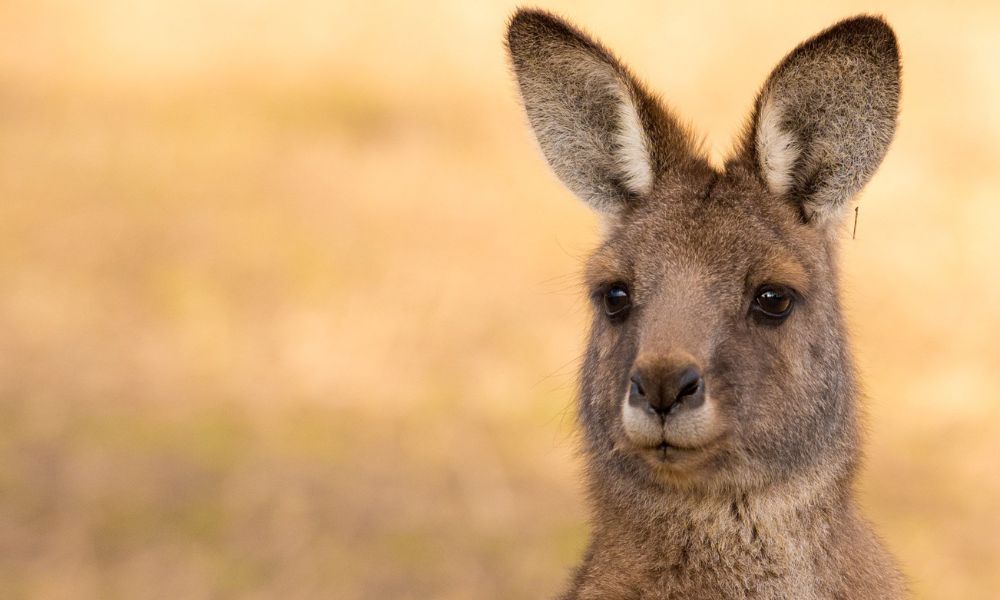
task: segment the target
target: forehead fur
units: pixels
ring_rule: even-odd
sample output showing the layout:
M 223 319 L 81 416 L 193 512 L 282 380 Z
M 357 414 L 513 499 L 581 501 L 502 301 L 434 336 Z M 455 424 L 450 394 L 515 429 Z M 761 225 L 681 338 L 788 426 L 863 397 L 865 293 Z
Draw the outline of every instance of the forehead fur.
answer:
M 588 263 L 587 280 L 591 287 L 622 281 L 630 283 L 638 296 L 647 295 L 665 270 L 679 270 L 712 273 L 714 277 L 749 286 L 771 283 L 786 285 L 805 295 L 810 289 L 812 273 L 825 256 L 825 238 L 802 222 L 797 208 L 790 203 L 776 201 L 757 178 L 735 169 L 723 174 L 708 171 L 693 173 L 658 191 L 649 200 L 634 208 L 623 223 L 611 231 L 606 241 L 593 255 Z

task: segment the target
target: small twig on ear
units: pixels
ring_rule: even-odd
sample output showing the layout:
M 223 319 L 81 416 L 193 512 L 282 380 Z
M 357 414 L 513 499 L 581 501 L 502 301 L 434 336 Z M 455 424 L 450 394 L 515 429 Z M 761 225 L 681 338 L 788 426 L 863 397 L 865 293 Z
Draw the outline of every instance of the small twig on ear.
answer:
M 853 229 L 852 234 L 852 240 L 855 239 L 857 227 L 858 218 L 859 210 L 860 206 L 859 205 L 855 207 L 855 217 Z

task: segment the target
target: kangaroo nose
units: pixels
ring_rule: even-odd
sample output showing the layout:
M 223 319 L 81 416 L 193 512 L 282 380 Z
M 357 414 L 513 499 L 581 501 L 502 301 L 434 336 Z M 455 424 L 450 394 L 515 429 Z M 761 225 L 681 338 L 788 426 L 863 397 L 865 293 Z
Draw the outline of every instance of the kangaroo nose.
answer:
M 690 364 L 676 367 L 664 366 L 641 366 L 636 368 L 630 378 L 632 383 L 629 395 L 629 403 L 644 410 L 664 416 L 681 407 L 694 408 L 704 403 L 704 381 L 698 368 Z

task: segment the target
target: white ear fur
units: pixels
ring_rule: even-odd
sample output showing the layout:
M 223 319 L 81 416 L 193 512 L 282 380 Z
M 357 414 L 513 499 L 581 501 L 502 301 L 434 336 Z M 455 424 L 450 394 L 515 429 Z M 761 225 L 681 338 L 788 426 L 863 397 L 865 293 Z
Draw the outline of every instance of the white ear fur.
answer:
M 623 183 L 633 194 L 642 195 L 650 193 L 654 180 L 654 175 L 651 158 L 650 143 L 645 129 L 630 93 L 616 84 L 611 90 L 619 99 L 618 118 L 618 130 L 615 137 L 618 147 L 615 151 L 615 157 L 623 175 Z
M 772 193 L 782 195 L 790 189 L 793 183 L 793 169 L 800 152 L 793 135 L 782 128 L 782 107 L 769 96 L 763 104 L 759 114 L 756 135 L 756 148 L 761 170 Z

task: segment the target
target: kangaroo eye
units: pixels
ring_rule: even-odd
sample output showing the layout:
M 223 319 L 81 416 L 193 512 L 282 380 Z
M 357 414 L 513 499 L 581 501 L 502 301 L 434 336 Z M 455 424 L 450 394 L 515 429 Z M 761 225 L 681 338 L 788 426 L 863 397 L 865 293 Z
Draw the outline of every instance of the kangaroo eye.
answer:
M 758 288 L 753 304 L 753 308 L 761 313 L 768 318 L 776 320 L 784 320 L 791 311 L 793 304 L 793 294 L 786 287 L 767 284 Z
M 615 284 L 608 289 L 604 294 L 603 299 L 604 309 L 607 316 L 617 318 L 623 317 L 630 306 L 630 301 L 627 289 L 622 284 Z

